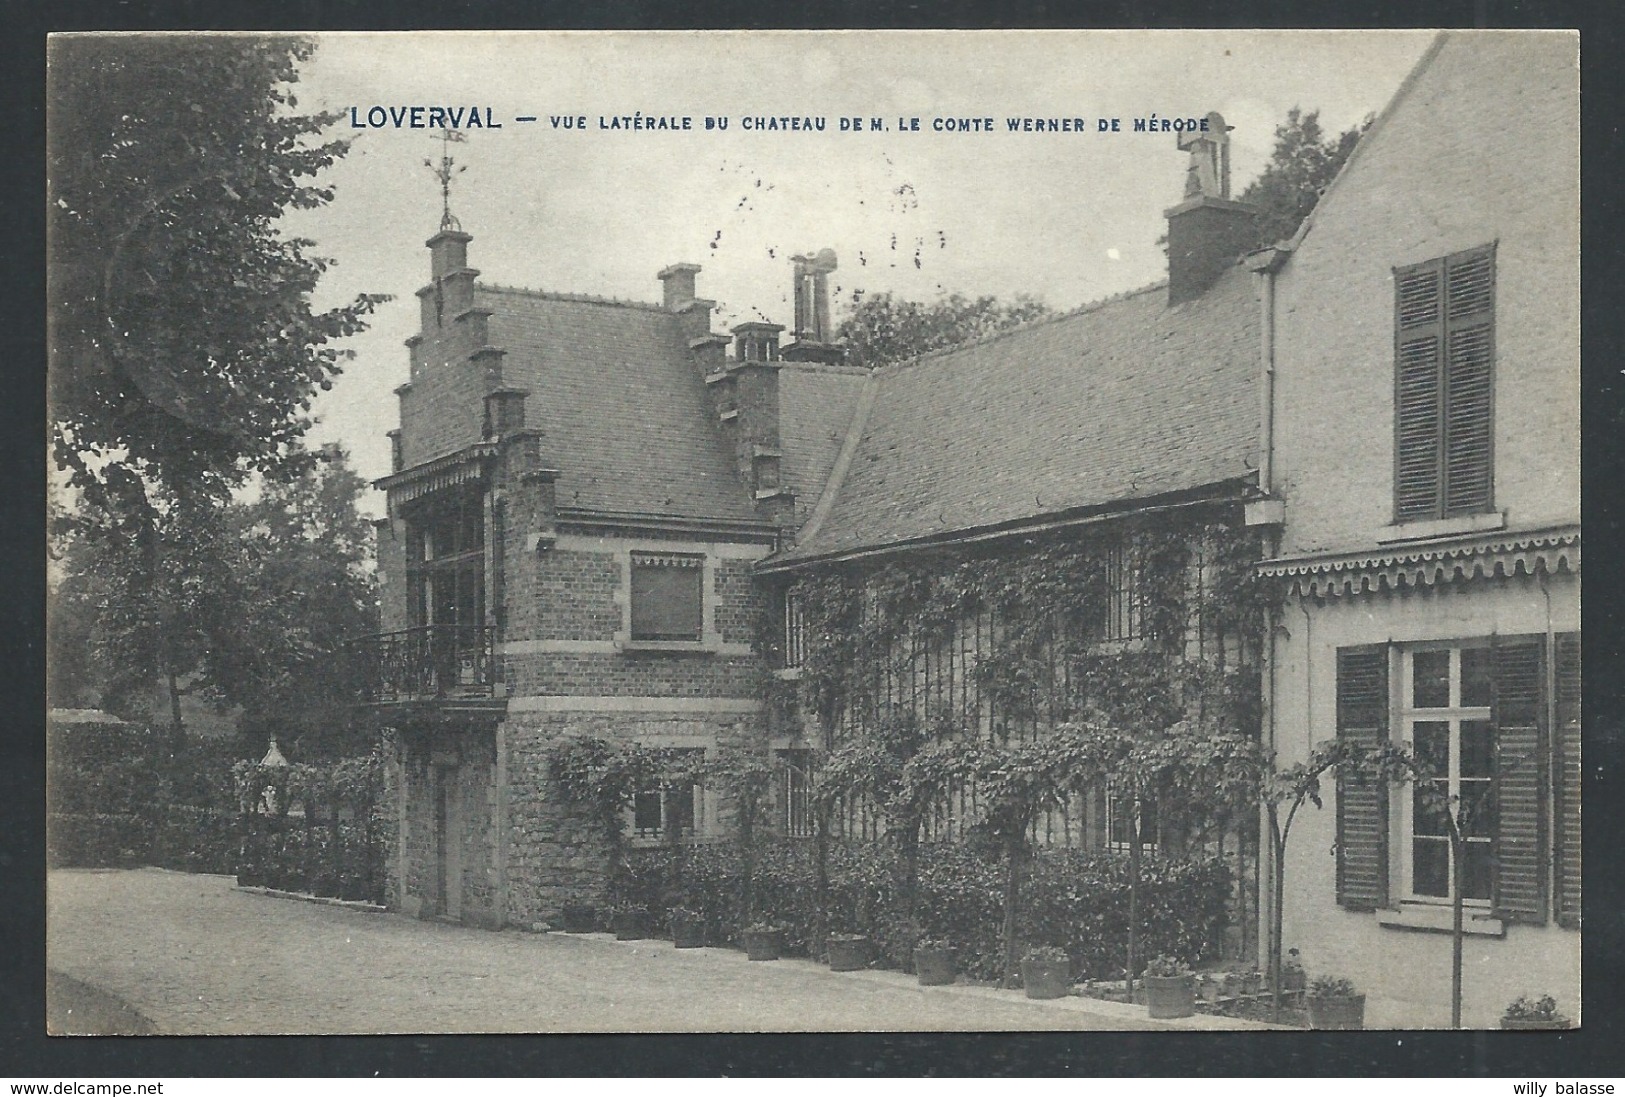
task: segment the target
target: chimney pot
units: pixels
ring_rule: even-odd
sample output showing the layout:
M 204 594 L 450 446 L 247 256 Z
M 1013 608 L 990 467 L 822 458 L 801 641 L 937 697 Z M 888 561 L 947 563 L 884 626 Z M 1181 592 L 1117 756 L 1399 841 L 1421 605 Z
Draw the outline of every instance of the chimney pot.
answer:
M 660 271 L 657 276 L 663 282 L 663 307 L 669 311 L 680 311 L 696 298 L 696 276 L 702 268 L 697 264 L 689 263 L 676 263 Z

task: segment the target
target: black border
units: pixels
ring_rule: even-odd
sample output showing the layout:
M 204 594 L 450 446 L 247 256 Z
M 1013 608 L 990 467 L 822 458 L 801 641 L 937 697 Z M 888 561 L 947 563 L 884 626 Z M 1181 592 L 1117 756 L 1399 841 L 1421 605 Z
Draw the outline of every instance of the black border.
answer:
M 9 399 L 0 402 L 0 445 L 6 476 L 0 552 L 15 563 L 0 595 L 7 623 L 0 676 L 10 711 L 0 751 L 0 1074 L 53 1080 L 102 1077 L 599 1076 L 1493 1076 L 1565 1078 L 1625 1075 L 1618 986 L 1625 973 L 1625 897 L 1613 852 L 1621 846 L 1620 750 L 1625 744 L 1625 614 L 1620 605 L 1621 480 L 1625 475 L 1625 365 L 1615 287 L 1622 285 L 1620 136 L 1620 25 L 1605 0 L 1354 0 L 1178 0 L 1174 3 L 959 0 L 930 9 L 910 0 L 769 3 L 716 0 L 674 10 L 649 0 L 602 4 L 457 0 L 296 0 L 276 5 L 228 0 L 62 3 L 50 11 L 8 0 L 0 55 L 7 63 L 1 126 L 6 203 L 0 206 L 0 352 Z M 1579 27 L 1582 32 L 1584 358 L 1582 422 L 1585 521 L 1592 562 L 1584 609 L 1587 732 L 1586 833 L 1588 922 L 1584 945 L 1585 1029 L 1561 1035 L 1439 1032 L 1316 1034 L 1031 1034 L 186 1038 L 48 1038 L 44 1036 L 43 682 L 44 348 L 44 34 L 64 30 L 262 29 L 266 30 L 467 29 L 1064 27 L 1224 28 Z

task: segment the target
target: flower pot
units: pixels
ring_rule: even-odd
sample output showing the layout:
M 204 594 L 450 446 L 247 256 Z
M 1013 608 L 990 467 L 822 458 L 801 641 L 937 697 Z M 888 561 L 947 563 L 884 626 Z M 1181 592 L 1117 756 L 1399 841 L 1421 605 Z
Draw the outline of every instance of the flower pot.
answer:
M 1306 998 L 1311 1027 L 1315 1029 L 1340 1030 L 1362 1030 L 1365 1000 L 1365 994 L 1357 994 L 1352 996 L 1327 998 L 1310 995 Z
M 1565 1019 L 1516 1019 L 1502 1018 L 1500 1022 L 1500 1028 L 1504 1030 L 1539 1031 L 1569 1030 L 1574 1027 L 1572 1021 Z
M 860 970 L 867 967 L 872 957 L 873 948 L 870 938 L 859 936 L 830 937 L 828 945 L 830 971 L 841 972 Z
M 619 911 L 612 916 L 611 927 L 617 939 L 623 941 L 644 939 L 649 936 L 647 927 L 648 917 L 644 911 Z
M 1054 999 L 1066 996 L 1070 985 L 1070 964 L 1066 961 L 1050 961 L 1025 958 L 1021 965 L 1022 979 L 1026 997 L 1030 999 Z
M 915 949 L 913 959 L 919 985 L 926 986 L 951 985 L 955 980 L 956 976 L 955 951 L 951 949 Z
M 696 920 L 674 920 L 670 924 L 671 934 L 675 948 L 697 948 L 705 945 L 705 928 L 703 922 Z
M 1195 981 L 1193 976 L 1156 976 L 1146 975 L 1141 978 L 1144 985 L 1149 1018 L 1158 1019 L 1168 1019 L 1188 1017 L 1194 1015 Z
M 563 931 L 569 933 L 589 933 L 595 931 L 596 911 L 591 905 L 576 903 L 568 903 L 563 905 L 560 916 Z
M 747 930 L 742 933 L 742 940 L 749 960 L 754 961 L 778 960 L 781 948 L 782 935 L 781 931 L 757 931 Z

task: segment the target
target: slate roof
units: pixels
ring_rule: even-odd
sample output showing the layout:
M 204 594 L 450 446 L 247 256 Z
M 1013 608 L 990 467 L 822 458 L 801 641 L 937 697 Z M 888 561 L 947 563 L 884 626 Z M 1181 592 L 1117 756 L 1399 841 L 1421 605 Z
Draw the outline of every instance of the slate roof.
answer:
M 880 369 L 874 403 L 849 468 L 836 484 L 828 514 L 804 527 L 799 544 L 772 562 L 786 563 L 951 536 L 1088 507 L 1103 507 L 1230 482 L 1252 474 L 1258 446 L 1258 307 L 1250 273 L 1233 266 L 1201 297 L 1169 307 L 1165 285 L 1154 286 L 966 346 Z
M 858 367 L 785 362 L 779 374 L 780 400 L 780 432 L 783 479 L 796 494 L 797 520 L 805 521 L 817 504 L 853 420 L 854 408 L 869 371 Z
M 749 521 L 758 517 L 712 418 L 710 402 L 677 317 L 654 305 L 481 285 L 476 287 L 476 304 L 494 310 L 488 321 L 491 343 L 506 350 L 504 381 L 530 391 L 526 406 L 527 423 L 542 430 L 542 462 L 558 469 L 557 505 L 606 513 Z

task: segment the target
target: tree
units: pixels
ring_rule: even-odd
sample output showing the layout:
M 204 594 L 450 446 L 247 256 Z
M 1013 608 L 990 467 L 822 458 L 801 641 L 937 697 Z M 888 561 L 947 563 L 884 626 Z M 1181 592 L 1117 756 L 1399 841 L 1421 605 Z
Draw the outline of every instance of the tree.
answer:
M 847 343 L 847 363 L 871 367 L 907 359 L 988 336 L 1053 313 L 1048 306 L 1024 294 L 1007 305 L 988 295 L 973 300 L 954 293 L 929 304 L 900 299 L 889 293 L 866 296 L 854 290 L 850 310 L 837 329 L 837 337 Z
M 149 510 L 133 516 L 84 504 L 63 525 L 65 542 L 57 600 L 65 629 L 53 641 L 53 652 L 78 636 L 90 646 L 90 657 L 68 665 L 98 673 L 96 683 L 71 682 L 106 707 L 134 714 L 157 682 L 167 693 L 170 727 L 177 746 L 184 738 L 181 698 L 194 693 L 245 711 L 245 730 L 292 739 L 303 736 L 312 755 L 348 753 L 334 736 L 346 723 L 354 692 L 342 651 L 345 639 L 375 630 L 376 600 L 367 524 L 355 507 L 365 485 L 337 449 L 301 464 L 301 472 L 290 480 L 268 482 L 254 502 L 231 503 L 203 491 L 141 497 Z
M 314 314 L 309 297 L 328 261 L 307 254 L 311 241 L 283 236 L 277 221 L 284 211 L 325 205 L 332 193 L 307 181 L 344 154 L 346 142 L 313 140 L 336 116 L 299 114 L 291 86 L 313 45 L 300 39 L 257 36 L 71 36 L 52 41 L 49 70 L 49 377 L 54 455 L 72 483 L 98 506 L 140 519 L 147 487 L 162 480 L 168 497 L 242 483 L 252 471 L 277 471 L 309 425 L 308 410 L 316 390 L 329 387 L 343 355 L 332 343 L 359 331 L 379 297 L 363 295 L 347 306 Z
M 1239 194 L 1240 200 L 1254 205 L 1261 211 L 1252 247 L 1262 247 L 1290 238 L 1316 205 L 1323 190 L 1330 184 L 1373 119 L 1369 116 L 1359 125 L 1330 140 L 1325 136 L 1319 122 L 1319 110 L 1304 113 L 1299 106 L 1289 109 L 1285 122 L 1275 128 L 1275 143 L 1271 158 L 1262 173 Z

